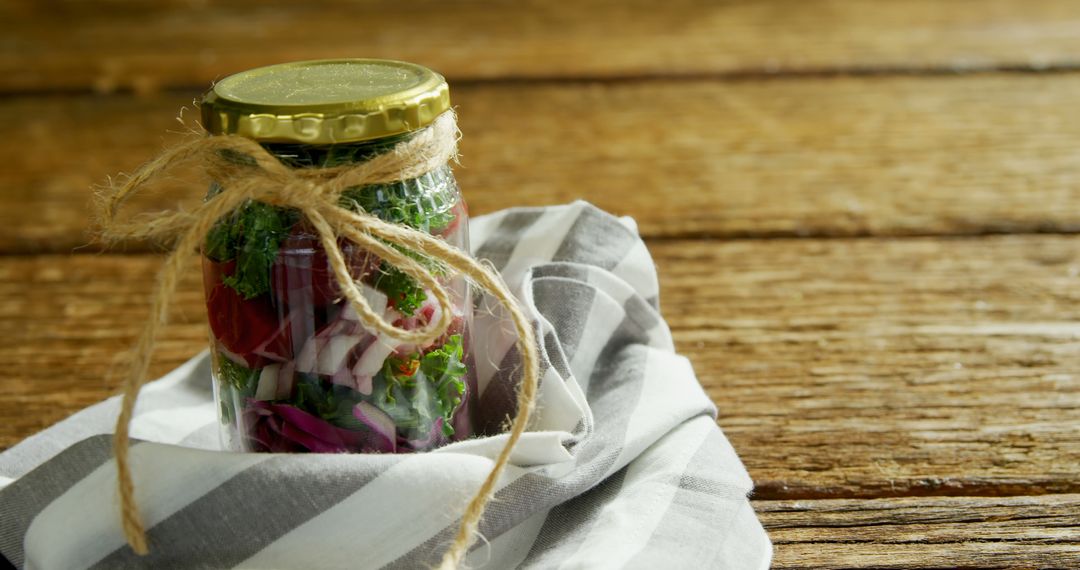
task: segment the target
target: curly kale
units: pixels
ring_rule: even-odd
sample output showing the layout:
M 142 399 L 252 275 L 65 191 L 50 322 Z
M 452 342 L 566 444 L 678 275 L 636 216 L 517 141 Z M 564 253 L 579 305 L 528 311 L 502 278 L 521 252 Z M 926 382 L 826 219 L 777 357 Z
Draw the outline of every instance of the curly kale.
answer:
M 395 267 L 384 262 L 381 266 L 380 271 L 374 282 L 373 286 L 386 294 L 388 299 L 399 312 L 406 317 L 411 317 L 426 299 L 426 293 L 417 281 Z
M 463 401 L 466 388 L 464 380 L 467 368 L 463 361 L 463 347 L 461 335 L 451 335 L 445 344 L 424 354 L 417 353 L 403 357 L 393 356 L 387 359 L 380 375 L 381 385 L 375 393 L 379 407 L 388 413 L 400 429 L 425 433 L 436 419 L 441 417 L 443 434 L 448 437 L 454 434 L 452 417 Z
M 218 374 L 221 385 L 220 393 L 221 415 L 223 422 L 232 423 L 234 416 L 234 406 L 245 398 L 253 396 L 257 387 L 261 369 L 252 370 L 222 355 L 218 359 Z
M 249 396 L 254 394 L 261 371 L 261 369 L 250 369 L 222 355 L 219 358 L 219 380 L 235 389 L 238 393 Z
M 298 218 L 296 211 L 276 207 L 252 200 L 217 223 L 207 235 L 204 248 L 206 256 L 217 262 L 236 260 L 236 266 L 233 274 L 223 278 L 223 282 L 246 299 L 252 299 L 270 291 L 271 269 L 281 244 Z
M 434 192 L 418 192 L 410 188 L 410 184 L 393 183 L 389 184 L 378 184 L 348 189 L 341 195 L 341 206 L 369 213 L 378 217 L 387 222 L 402 224 L 427 233 L 438 233 L 447 228 L 453 221 L 456 215 L 453 209 L 456 203 L 457 197 L 453 192 L 440 191 Z M 441 176 L 434 173 L 425 176 Z
M 435 394 L 435 402 L 444 421 L 443 426 L 444 434 L 448 436 L 453 435 L 452 416 L 461 404 L 466 388 L 463 378 L 467 372 L 467 368 L 463 361 L 463 347 L 461 335 L 452 335 L 443 346 L 427 353 L 420 359 L 420 371 L 433 386 Z

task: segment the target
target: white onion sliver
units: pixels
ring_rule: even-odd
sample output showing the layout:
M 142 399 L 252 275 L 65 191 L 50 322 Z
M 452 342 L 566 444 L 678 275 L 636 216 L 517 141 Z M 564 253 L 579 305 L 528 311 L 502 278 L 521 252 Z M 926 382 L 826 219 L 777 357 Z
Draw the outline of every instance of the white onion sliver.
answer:
M 355 380 L 348 368 L 342 367 L 334 372 L 334 374 L 330 377 L 330 381 L 334 384 L 348 387 L 351 389 L 355 389 Z
M 379 290 L 365 284 L 361 284 L 360 288 L 365 299 L 376 314 L 384 314 L 388 304 L 388 298 L 386 294 Z
M 295 363 L 291 361 L 281 366 L 278 375 L 277 384 L 275 394 L 275 399 L 287 399 L 291 397 L 294 383 Z
M 280 365 L 275 364 L 266 366 L 261 370 L 254 398 L 260 400 L 274 400 L 277 390 Z
M 377 337 L 375 341 L 363 352 L 352 369 L 353 376 L 358 378 L 364 376 L 373 376 L 378 373 L 387 357 L 394 352 L 396 345 L 389 339 Z
M 368 285 L 358 282 L 358 286 L 364 298 L 375 313 L 381 316 L 385 314 L 388 304 L 388 298 L 384 293 Z M 359 315 L 353 307 L 351 303 L 346 303 L 344 308 L 341 314 L 341 318 L 355 322 L 360 322 Z
M 308 339 L 297 356 L 295 362 L 295 368 L 297 372 L 304 373 L 314 373 L 321 346 L 325 341 L 317 336 Z
M 353 348 L 363 340 L 366 335 L 338 335 L 328 339 L 326 343 L 318 352 L 316 373 L 327 375 L 333 375 L 340 369 L 344 367 L 346 360 Z
M 372 376 L 354 376 L 354 389 L 358 392 L 364 395 L 370 395 L 373 391 L 373 380 Z
M 369 424 L 376 428 L 379 433 L 393 442 L 396 432 L 396 426 L 392 418 L 379 408 L 367 402 L 361 401 L 354 406 L 354 415 L 360 416 L 367 419 Z
M 347 322 L 347 319 L 340 318 L 320 329 L 316 336 L 321 339 L 327 339 L 340 334 L 345 333 L 347 334 L 352 332 L 352 328 L 351 323 Z

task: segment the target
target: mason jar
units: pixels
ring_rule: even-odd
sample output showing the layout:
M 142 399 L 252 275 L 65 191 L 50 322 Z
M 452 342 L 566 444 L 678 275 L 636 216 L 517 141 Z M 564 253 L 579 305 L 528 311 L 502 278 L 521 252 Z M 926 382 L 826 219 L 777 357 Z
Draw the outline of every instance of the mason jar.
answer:
M 373 309 L 397 327 L 409 330 L 423 327 L 444 311 L 452 311 L 452 325 L 439 339 L 424 345 L 404 344 L 367 329 L 342 293 L 315 230 L 300 212 L 251 200 L 220 221 L 206 236 L 202 253 L 214 386 L 224 448 L 241 451 L 398 453 L 428 450 L 472 435 L 478 393 L 469 342 L 472 306 L 468 284 L 463 278 L 432 270 L 451 296 L 452 307 L 439 307 L 432 294 L 413 278 L 356 245 L 338 238 L 352 277 Z M 204 96 L 201 106 L 204 127 L 212 135 L 238 135 L 254 139 L 290 168 L 324 168 L 365 161 L 416 135 L 442 113 L 451 112 L 447 83 L 440 75 L 419 65 L 386 60 L 348 59 L 299 62 L 252 69 L 221 80 Z M 349 188 L 342 194 L 340 205 L 428 233 L 468 252 L 468 212 L 448 164 L 413 179 Z M 210 195 L 230 190 L 212 183 Z

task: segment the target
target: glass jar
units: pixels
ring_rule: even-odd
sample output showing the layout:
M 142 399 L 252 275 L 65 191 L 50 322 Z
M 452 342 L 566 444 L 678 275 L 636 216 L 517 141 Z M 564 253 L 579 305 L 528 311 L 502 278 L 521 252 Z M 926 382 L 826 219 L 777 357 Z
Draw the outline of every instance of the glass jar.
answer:
M 343 295 L 315 231 L 298 211 L 250 201 L 217 224 L 207 236 L 203 249 L 203 271 L 210 328 L 214 386 L 225 448 L 234 450 L 280 452 L 407 452 L 427 450 L 472 435 L 477 388 L 469 345 L 472 306 L 468 284 L 462 277 L 435 273 L 451 295 L 452 307 L 438 307 L 431 294 L 410 277 L 352 243 L 338 239 L 351 274 L 372 308 L 395 326 L 411 330 L 426 325 L 442 310 L 453 311 L 452 325 L 443 337 L 424 345 L 407 345 L 367 330 Z M 219 82 L 203 100 L 204 125 L 211 134 L 238 134 L 252 138 L 292 168 L 325 168 L 366 160 L 413 136 L 450 107 L 445 79 L 421 66 L 382 60 L 330 60 L 278 65 L 244 72 Z M 468 252 L 467 209 L 448 164 L 417 178 L 346 189 L 339 205 L 430 233 Z M 214 184 L 210 194 L 229 191 Z

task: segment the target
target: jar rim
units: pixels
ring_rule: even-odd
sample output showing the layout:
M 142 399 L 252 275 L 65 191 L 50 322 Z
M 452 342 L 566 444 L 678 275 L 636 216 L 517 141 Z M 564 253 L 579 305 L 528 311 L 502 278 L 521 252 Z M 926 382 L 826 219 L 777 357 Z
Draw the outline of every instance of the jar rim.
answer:
M 429 68 L 413 63 L 381 59 L 345 58 L 293 62 L 266 66 L 237 73 L 217 82 L 201 100 L 202 124 L 209 134 L 234 134 L 265 142 L 292 142 L 310 144 L 329 144 L 370 140 L 411 132 L 429 125 L 440 115 L 450 109 L 449 90 L 445 78 Z

